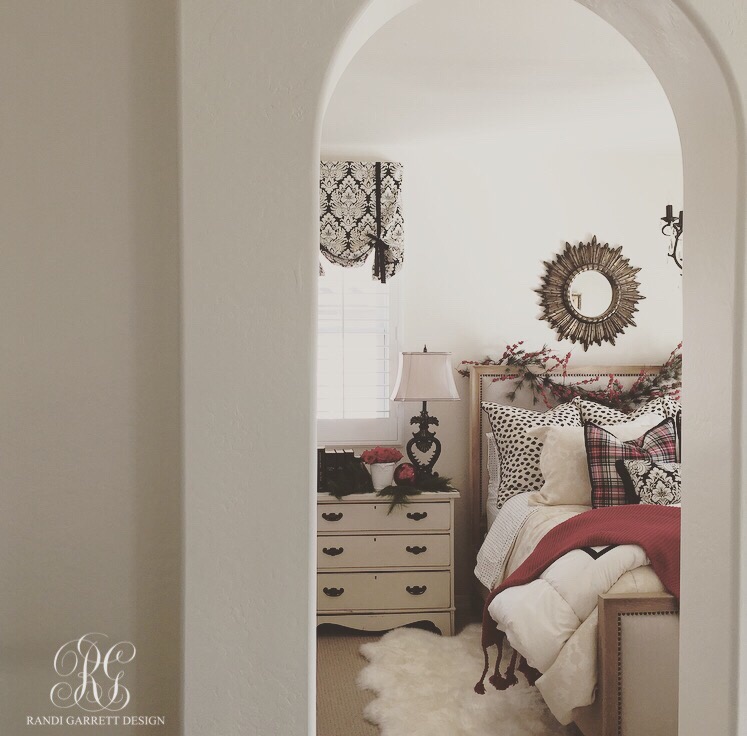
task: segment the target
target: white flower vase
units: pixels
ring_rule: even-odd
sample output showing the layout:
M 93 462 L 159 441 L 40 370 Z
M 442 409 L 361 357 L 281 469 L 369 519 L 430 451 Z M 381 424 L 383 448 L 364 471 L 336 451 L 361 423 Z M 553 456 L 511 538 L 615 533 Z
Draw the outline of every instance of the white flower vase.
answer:
M 372 479 L 373 487 L 375 491 L 380 491 L 389 486 L 393 485 L 394 475 L 394 471 L 397 463 L 392 462 L 388 463 L 374 463 L 369 466 Z

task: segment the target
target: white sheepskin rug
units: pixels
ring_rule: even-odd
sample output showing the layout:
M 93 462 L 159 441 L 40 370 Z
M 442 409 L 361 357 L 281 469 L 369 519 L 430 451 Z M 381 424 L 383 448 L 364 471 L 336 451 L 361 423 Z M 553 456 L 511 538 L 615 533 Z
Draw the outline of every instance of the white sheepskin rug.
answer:
M 485 696 L 476 694 L 473 688 L 480 675 L 483 665 L 479 625 L 470 625 L 456 637 L 443 637 L 421 629 L 403 628 L 389 632 L 376 642 L 362 645 L 361 652 L 368 662 L 358 677 L 358 687 L 376 692 L 377 698 L 368 705 L 364 713 L 366 719 L 380 728 L 382 736 L 541 736 L 566 735 L 573 732 L 559 724 L 550 713 L 536 688 L 529 686 L 519 673 L 519 684 L 500 692 L 487 683 Z M 504 662 L 508 662 L 511 650 L 506 647 Z

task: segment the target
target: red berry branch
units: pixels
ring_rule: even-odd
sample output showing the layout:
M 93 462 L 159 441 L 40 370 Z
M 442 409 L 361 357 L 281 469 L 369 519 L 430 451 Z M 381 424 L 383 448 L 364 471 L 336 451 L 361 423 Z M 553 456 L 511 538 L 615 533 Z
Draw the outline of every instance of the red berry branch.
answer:
M 606 387 L 594 389 L 587 387 L 604 379 L 604 375 L 600 375 L 577 381 L 567 381 L 567 374 L 571 353 L 559 355 L 546 346 L 537 351 L 527 351 L 522 347 L 523 341 L 507 346 L 502 356 L 496 360 L 488 357 L 481 361 L 462 361 L 458 372 L 463 376 L 469 376 L 469 365 L 493 365 L 510 366 L 514 372 L 496 377 L 494 381 L 513 381 L 513 387 L 506 396 L 509 401 L 514 401 L 519 391 L 525 388 L 532 393 L 534 403 L 543 402 L 547 407 L 579 397 L 628 412 L 654 398 L 666 396 L 679 400 L 682 386 L 682 342 L 676 347 L 658 372 L 649 374 L 642 371 L 629 389 L 625 389 L 619 379 L 614 374 L 608 374 Z

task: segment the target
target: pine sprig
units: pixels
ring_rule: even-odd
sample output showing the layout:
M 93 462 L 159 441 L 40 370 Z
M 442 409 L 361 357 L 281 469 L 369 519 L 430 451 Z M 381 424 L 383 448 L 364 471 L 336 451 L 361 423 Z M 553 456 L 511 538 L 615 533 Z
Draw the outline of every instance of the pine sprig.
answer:
M 414 496 L 426 492 L 444 492 L 452 490 L 451 482 L 451 478 L 436 475 L 419 478 L 417 481 L 417 486 L 404 486 L 390 485 L 377 492 L 377 495 L 381 497 L 390 497 L 390 501 L 388 515 L 395 509 L 406 505 L 410 502 L 410 496 Z
M 410 496 L 420 495 L 423 491 L 411 487 L 407 488 L 403 486 L 397 486 L 391 485 L 377 492 L 377 495 L 381 497 L 389 497 L 389 506 L 388 515 L 396 508 L 406 506 L 410 501 Z

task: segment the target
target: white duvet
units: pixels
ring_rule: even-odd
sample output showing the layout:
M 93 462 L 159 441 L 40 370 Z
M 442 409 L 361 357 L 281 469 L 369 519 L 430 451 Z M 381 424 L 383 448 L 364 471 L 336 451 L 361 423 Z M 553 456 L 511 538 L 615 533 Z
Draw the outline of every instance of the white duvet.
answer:
M 548 567 L 540 578 L 526 585 L 508 589 L 496 597 L 488 611 L 501 630 L 505 631 L 510 644 L 534 667 L 543 673 L 536 684 L 555 717 L 563 724 L 573 721 L 573 710 L 593 703 L 596 682 L 597 600 L 600 593 L 658 592 L 664 590 L 643 550 L 635 545 L 622 545 L 610 548 L 598 547 L 572 551 Z M 503 558 L 487 552 L 475 572 L 486 587 L 495 587 L 525 560 L 543 536 L 556 525 L 588 509 L 580 506 L 529 506 L 525 498 L 520 500 L 510 499 L 514 509 L 501 509 L 486 539 L 483 550 L 507 550 Z M 510 523 L 502 523 L 503 516 Z

